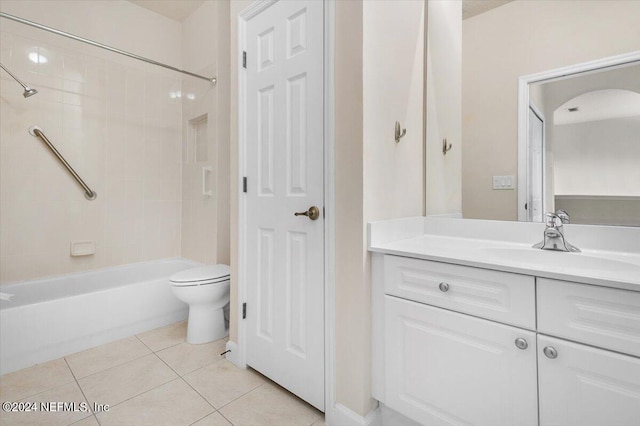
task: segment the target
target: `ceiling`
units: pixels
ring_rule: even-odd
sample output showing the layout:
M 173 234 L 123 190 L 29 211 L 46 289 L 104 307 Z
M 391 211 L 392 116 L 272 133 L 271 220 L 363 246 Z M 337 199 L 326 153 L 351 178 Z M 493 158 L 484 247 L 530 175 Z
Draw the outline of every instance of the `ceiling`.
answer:
M 467 19 L 495 8 L 503 5 L 514 0 L 463 0 L 462 11 L 463 20 Z
M 129 1 L 142 7 L 160 14 L 168 18 L 181 22 L 203 4 L 206 0 L 129 0 Z M 514 0 L 463 0 L 462 12 L 464 20 L 508 3 Z
M 206 0 L 129 0 L 130 2 L 147 9 L 179 22 L 181 22 L 202 5 Z

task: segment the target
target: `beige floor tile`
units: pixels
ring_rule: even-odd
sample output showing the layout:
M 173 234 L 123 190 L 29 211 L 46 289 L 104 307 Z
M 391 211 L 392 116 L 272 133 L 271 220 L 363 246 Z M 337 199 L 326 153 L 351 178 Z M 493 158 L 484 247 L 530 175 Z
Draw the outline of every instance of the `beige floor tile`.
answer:
M 325 421 L 325 417 L 323 415 L 322 418 L 313 423 L 311 426 L 327 426 Z
M 72 424 L 72 426 L 100 426 L 95 417 L 93 415 L 91 416 L 86 418 L 78 422 Z
M 0 424 L 5 425 L 19 426 L 26 425 L 49 425 L 54 426 L 58 425 L 62 426 L 71 424 L 89 416 L 93 417 L 89 410 L 89 406 L 75 381 L 65 385 L 51 389 L 36 395 L 28 397 L 24 400 L 34 404 L 35 411 L 23 412 L 3 412 L 0 415 Z M 70 407 L 66 410 L 62 407 L 50 406 L 49 411 L 45 411 L 46 407 L 42 403 L 48 403 L 51 402 L 58 402 L 75 403 L 75 407 Z
M 264 383 L 265 379 L 254 371 L 249 369 L 240 369 L 230 362 L 226 360 L 221 360 L 197 370 L 183 377 L 190 384 L 216 408 L 222 407 L 230 402 Z
M 154 354 L 146 356 L 95 374 L 79 380 L 80 386 L 90 403 L 108 404 L 112 407 L 123 401 L 168 382 L 178 377 L 171 369 Z
M 220 413 L 234 425 L 239 426 L 259 425 L 264 426 L 309 426 L 321 417 L 322 413 L 277 385 L 266 383 L 229 404 L 221 409 Z
M 152 353 L 149 349 L 134 336 L 128 338 L 116 341 L 65 357 L 67 361 L 77 379 L 82 378 L 141 357 Z
M 193 424 L 192 426 L 232 426 L 220 413 L 215 412 Z
M 182 321 L 165 327 L 156 329 L 137 335 L 138 338 L 154 352 L 185 342 L 186 342 L 187 326 L 187 321 Z
M 183 343 L 157 352 L 157 355 L 175 370 L 179 375 L 184 375 L 221 359 L 220 354 L 225 351 L 226 342 L 225 338 L 211 343 L 195 345 L 187 343 Z
M 214 411 L 214 409 L 188 385 L 181 378 L 172 381 L 113 407 L 108 412 L 96 414 L 101 426 L 117 426 L 124 425 L 131 426 L 164 425 L 173 426 L 188 425 Z
M 59 359 L 7 374 L 0 377 L 0 401 L 17 401 L 25 398 L 74 381 L 73 376 L 64 359 Z

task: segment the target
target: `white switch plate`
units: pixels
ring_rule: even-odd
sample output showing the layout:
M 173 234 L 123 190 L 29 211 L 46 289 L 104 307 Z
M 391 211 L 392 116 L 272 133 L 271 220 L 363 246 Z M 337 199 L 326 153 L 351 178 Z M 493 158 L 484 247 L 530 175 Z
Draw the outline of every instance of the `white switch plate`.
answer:
M 512 175 L 508 175 L 504 176 L 493 176 L 493 190 L 511 190 L 515 189 L 515 177 Z

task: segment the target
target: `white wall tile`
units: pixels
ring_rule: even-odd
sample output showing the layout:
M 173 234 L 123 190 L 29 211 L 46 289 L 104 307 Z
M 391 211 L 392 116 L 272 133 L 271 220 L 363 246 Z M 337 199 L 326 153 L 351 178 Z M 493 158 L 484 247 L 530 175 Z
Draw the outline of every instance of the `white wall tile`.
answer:
M 35 36 L 31 38 L 3 31 L 0 35 L 3 62 L 40 92 L 35 96 L 24 100 L 20 86 L 2 76 L 0 90 L 3 101 L 0 105 L 0 247 L 2 251 L 0 280 L 2 284 L 41 277 L 180 255 L 182 205 L 181 136 L 182 101 L 169 97 L 169 91 L 181 91 L 181 79 L 174 74 L 152 67 L 144 67 L 134 61 L 88 55 L 86 49 L 67 43 L 53 44 L 50 38 Z M 97 200 L 90 202 L 84 199 L 82 191 L 38 139 L 28 134 L 27 128 L 37 124 L 91 187 L 98 192 Z M 96 241 L 96 254 L 88 257 L 70 257 L 70 242 L 81 240 Z M 47 64 L 33 64 L 26 55 L 31 51 L 40 52 L 48 58 Z

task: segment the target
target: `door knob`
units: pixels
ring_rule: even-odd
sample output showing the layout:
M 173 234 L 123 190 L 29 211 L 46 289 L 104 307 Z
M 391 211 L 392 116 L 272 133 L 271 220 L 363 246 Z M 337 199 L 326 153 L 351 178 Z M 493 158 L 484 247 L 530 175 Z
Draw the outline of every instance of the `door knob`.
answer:
M 319 218 L 320 214 L 319 208 L 315 206 L 311 206 L 307 211 L 294 213 L 295 216 L 306 216 L 310 219 L 312 220 L 316 220 Z
M 440 291 L 445 292 L 447 292 L 449 289 L 449 284 L 445 282 L 441 282 L 438 287 L 439 287 Z
M 525 339 L 521 338 L 517 338 L 515 341 L 515 346 L 519 349 L 524 350 L 528 348 L 528 343 Z

